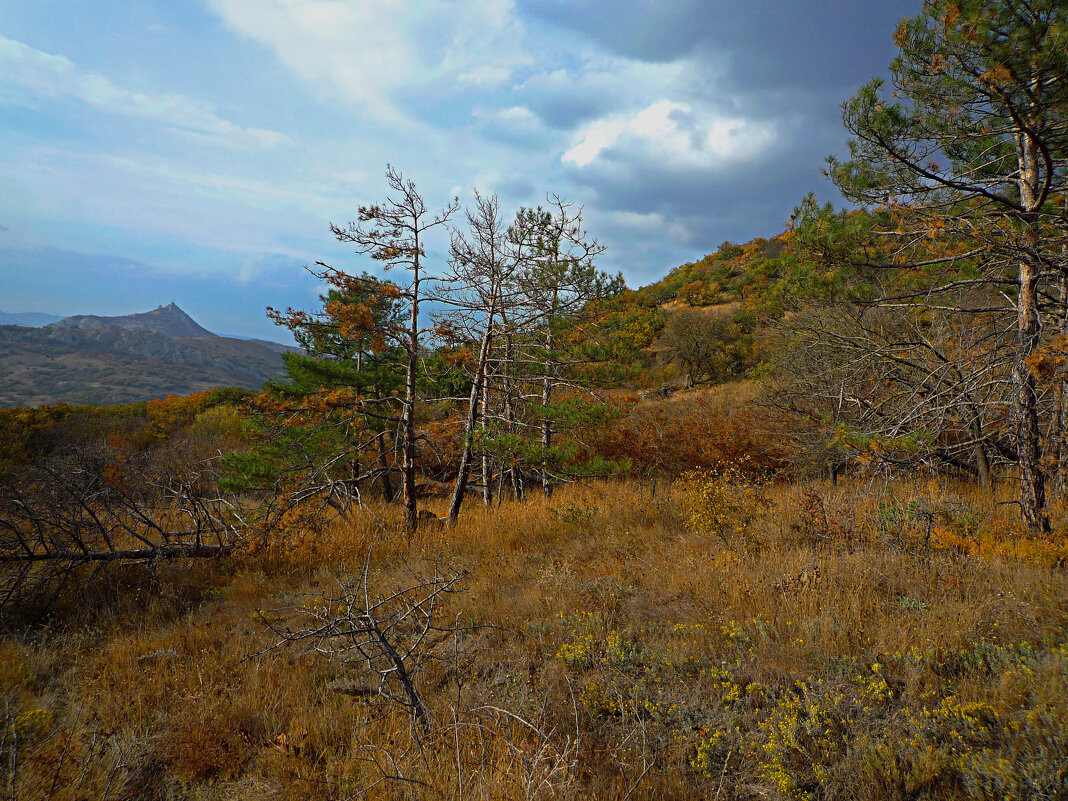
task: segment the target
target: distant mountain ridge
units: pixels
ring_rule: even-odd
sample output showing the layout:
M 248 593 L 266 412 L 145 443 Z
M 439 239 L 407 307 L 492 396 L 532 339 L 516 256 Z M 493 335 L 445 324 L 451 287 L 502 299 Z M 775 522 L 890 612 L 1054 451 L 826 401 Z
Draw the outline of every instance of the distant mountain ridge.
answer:
M 281 353 L 295 349 L 271 342 L 219 336 L 201 326 L 174 303 L 147 312 L 121 316 L 75 315 L 38 327 L 0 325 L 0 407 L 63 403 L 103 405 L 161 398 L 171 394 L 184 395 L 221 386 L 238 386 L 259 390 L 268 380 L 284 378 L 287 374 Z
M 59 315 L 37 312 L 10 312 L 0 311 L 0 325 L 15 325 L 31 327 L 38 327 L 57 322 L 63 318 Z
M 77 315 L 64 318 L 50 325 L 60 327 L 86 329 L 107 326 L 113 326 L 128 330 L 152 331 L 173 337 L 202 337 L 215 335 L 197 323 L 173 302 L 165 306 L 160 306 L 148 312 L 113 317 L 92 315 Z

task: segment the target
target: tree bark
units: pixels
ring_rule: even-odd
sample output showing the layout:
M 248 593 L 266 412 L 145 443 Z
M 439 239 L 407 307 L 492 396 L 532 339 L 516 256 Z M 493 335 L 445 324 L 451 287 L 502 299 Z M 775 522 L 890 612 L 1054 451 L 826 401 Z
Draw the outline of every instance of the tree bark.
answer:
M 232 554 L 235 548 L 233 545 L 213 545 L 190 544 L 186 545 L 159 546 L 140 549 L 91 551 L 89 550 L 55 551 L 15 554 L 0 554 L 0 563 L 28 563 L 52 561 L 67 561 L 73 564 L 106 561 L 150 561 L 158 559 L 197 558 L 212 558 Z
M 494 311 L 492 307 L 481 345 L 469 399 L 468 413 L 465 428 L 464 445 L 447 519 L 450 525 L 455 524 L 464 498 L 470 472 L 473 449 L 472 436 L 477 426 L 479 405 L 492 339 L 492 325 Z
M 542 403 L 544 417 L 542 427 L 541 444 L 546 453 L 551 446 L 552 442 L 552 422 L 548 417 L 547 412 L 551 397 L 552 385 L 552 378 L 547 376 L 544 380 Z M 548 467 L 548 461 L 545 457 L 542 464 L 542 486 L 545 497 L 551 497 L 552 491 L 552 485 Z
M 415 407 L 416 381 L 419 354 L 418 350 L 419 330 L 418 326 L 419 292 L 420 281 L 419 270 L 419 241 L 417 232 L 415 238 L 411 310 L 409 332 L 409 345 L 404 408 L 402 417 L 403 455 L 402 469 L 403 479 L 404 525 L 409 530 L 416 530 L 418 515 L 416 492 L 416 484 L 415 421 L 414 417 Z
M 1017 423 L 1017 447 L 1019 463 L 1021 513 L 1028 527 L 1033 531 L 1048 532 L 1051 526 L 1045 509 L 1045 478 L 1041 463 L 1042 453 L 1035 380 L 1027 360 L 1037 347 L 1041 331 L 1038 313 L 1037 271 L 1030 263 L 1022 262 L 1020 266 L 1020 287 L 1018 302 L 1017 350 L 1012 372 L 1014 386 Z
M 512 378 L 513 361 L 516 352 L 512 333 L 508 333 L 506 337 L 505 360 L 505 379 L 503 384 L 505 413 L 508 434 L 516 434 L 518 429 L 513 393 L 514 389 L 514 382 Z M 513 491 L 514 499 L 518 501 L 522 500 L 524 496 L 524 490 L 521 473 L 513 464 L 506 470 L 502 466 L 502 483 L 504 476 L 504 472 L 508 472 L 508 479 Z
M 1019 462 L 1021 514 L 1031 531 L 1049 532 L 1050 524 L 1045 507 L 1045 478 L 1041 462 L 1042 453 L 1041 434 L 1038 420 L 1036 382 L 1027 360 L 1039 347 L 1041 335 L 1041 323 L 1038 304 L 1039 266 L 1029 258 L 1022 258 L 1019 264 L 1019 293 L 1017 301 L 1017 344 L 1012 373 L 1017 421 L 1017 449 Z M 1037 190 L 1039 183 L 1038 149 L 1036 140 L 1024 130 L 1015 135 L 1019 167 L 1018 182 L 1024 229 L 1022 237 L 1031 254 L 1039 251 L 1038 221 L 1034 218 L 1040 203 Z
M 1068 380 L 1064 377 L 1068 366 L 1060 364 L 1057 369 L 1058 374 L 1055 379 L 1055 392 L 1053 416 L 1050 426 L 1049 442 L 1051 450 L 1049 464 L 1058 492 L 1065 493 L 1068 488 L 1068 449 L 1065 434 L 1068 415 Z M 1064 262 L 1059 279 L 1059 334 L 1061 338 L 1062 346 L 1068 345 L 1068 262 Z M 1062 245 L 1062 262 L 1066 255 L 1066 248 Z M 1068 195 L 1065 196 L 1066 212 L 1068 214 Z
M 483 502 L 485 507 L 488 508 L 492 505 L 493 497 L 492 479 L 493 479 L 491 462 L 487 451 L 484 448 L 481 453 L 481 466 L 483 490 Z M 484 425 L 486 424 L 488 409 L 488 387 L 482 392 L 481 409 L 481 416 Z
M 989 492 L 992 487 L 992 478 L 990 464 L 982 437 L 982 426 L 981 417 L 977 408 L 969 403 L 972 417 L 969 432 L 975 442 L 974 451 L 978 478 L 980 487 L 985 491 Z
M 977 443 L 975 447 L 975 452 L 979 484 L 984 491 L 989 492 L 992 487 L 992 476 L 988 458 L 984 447 L 981 443 Z
M 357 450 L 350 465 L 351 486 L 359 498 L 361 490 L 360 483 L 360 479 L 362 467 L 361 466 L 360 452 Z
M 547 454 L 552 444 L 552 437 L 553 433 L 552 422 L 548 415 L 548 409 L 551 399 L 553 384 L 554 360 L 553 351 L 555 347 L 555 339 L 552 327 L 555 323 L 557 300 L 556 292 L 554 289 L 552 301 L 552 311 L 549 319 L 546 343 L 548 354 L 548 360 L 543 387 L 542 408 L 543 416 L 541 444 Z M 547 455 L 543 460 L 542 471 L 542 488 L 546 498 L 551 497 L 553 488 L 549 468 Z

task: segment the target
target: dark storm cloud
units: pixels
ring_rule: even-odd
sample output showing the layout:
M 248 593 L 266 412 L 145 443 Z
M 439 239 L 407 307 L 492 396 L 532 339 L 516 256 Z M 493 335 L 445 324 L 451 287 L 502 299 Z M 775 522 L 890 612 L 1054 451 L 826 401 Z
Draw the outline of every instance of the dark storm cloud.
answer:
M 553 74 L 537 76 L 522 85 L 520 94 L 525 104 L 549 127 L 561 130 L 570 130 L 587 121 L 601 116 L 619 107 L 621 100 L 598 87 L 568 84 L 556 80 Z
M 545 125 L 558 131 L 569 131 L 588 121 L 602 116 L 625 106 L 633 96 L 633 91 L 628 91 L 629 87 L 621 85 L 620 76 L 602 71 L 585 71 L 573 65 L 560 65 L 552 69 L 535 73 L 516 86 L 514 96 L 539 117 Z
M 899 19 L 919 13 L 920 0 L 789 2 L 778 0 L 754 0 L 750 2 L 711 2 L 704 0 L 675 0 L 669 3 L 638 0 L 601 3 L 590 0 L 522 0 L 521 9 L 549 23 L 575 30 L 619 55 L 647 61 L 672 61 L 707 49 L 730 55 L 730 81 L 736 89 L 851 84 L 873 72 L 883 70 L 893 52 L 891 36 Z
M 602 115 L 613 108 L 614 104 L 605 101 L 604 96 L 589 92 L 575 92 L 568 94 L 545 94 L 541 95 L 532 92 L 526 96 L 528 105 L 548 126 L 569 131 L 584 122 Z
M 508 201 L 522 203 L 528 201 L 535 196 L 535 187 L 533 183 L 525 178 L 516 177 L 509 179 L 504 179 L 497 182 L 492 188 L 496 192 L 503 198 Z
M 143 52 L 105 46 L 115 21 L 92 14 L 89 3 L 74 24 L 56 27 L 42 3 L 15 4 L 23 26 L 0 37 L 0 100 L 10 121 L 0 125 L 0 218 L 20 247 L 98 250 L 157 265 L 150 279 L 122 280 L 131 307 L 183 298 L 179 284 L 196 289 L 206 324 L 247 314 L 247 332 L 265 336 L 262 306 L 314 301 L 314 288 L 299 283 L 301 261 L 342 258 L 325 232 L 325 220 L 345 220 L 355 204 L 381 198 L 383 164 L 395 164 L 416 179 L 429 201 L 473 186 L 500 192 L 506 205 L 537 203 L 549 190 L 586 204 L 590 231 L 610 246 L 603 266 L 625 270 L 631 281 L 649 281 L 729 240 L 775 235 L 805 191 L 842 202 L 820 173 L 826 154 L 844 150 L 839 104 L 870 78 L 887 72 L 897 20 L 920 11 L 921 0 L 760 0 L 730 3 L 720 0 L 477 0 L 377 15 L 372 4 L 309 0 L 261 4 L 234 0 L 171 0 L 167 7 L 198 9 L 187 30 L 162 29 L 158 46 Z M 86 312 L 123 268 L 53 251 L 27 256 L 0 252 L 0 286 L 9 300 L 19 293 L 25 308 L 46 308 L 38 299 L 67 297 L 67 310 Z M 217 136 L 175 136 L 173 113 L 158 110 L 176 102 Z M 159 61 L 156 52 L 184 53 L 186 42 L 200 43 L 186 70 L 177 56 Z
M 605 161 L 586 171 L 574 171 L 570 178 L 596 192 L 598 207 L 613 211 L 626 211 L 638 214 L 657 214 L 683 230 L 675 232 L 675 239 L 683 238 L 685 244 L 709 250 L 726 239 L 744 241 L 757 236 L 771 236 L 781 231 L 791 211 L 806 191 L 819 183 L 818 172 L 789 159 L 784 159 L 768 165 L 741 165 L 733 170 L 701 173 L 690 170 L 665 170 L 649 162 L 630 163 L 626 169 L 615 169 L 619 162 Z
M 827 103 L 815 113 L 790 115 L 776 121 L 776 141 L 759 155 L 720 166 L 701 169 L 666 167 L 663 162 L 636 148 L 623 146 L 606 149 L 592 164 L 567 170 L 568 179 L 595 192 L 598 206 L 611 210 L 661 214 L 668 220 L 682 223 L 693 245 L 709 249 L 726 239 L 743 241 L 756 236 L 771 236 L 781 231 L 792 209 L 809 190 L 826 199 L 837 197 L 833 186 L 820 174 L 826 155 L 840 149 L 845 135 L 835 117 L 836 107 Z
M 712 3 L 695 0 L 657 4 L 632 0 L 605 5 L 588 1 L 525 0 L 524 9 L 545 21 L 575 31 L 618 56 L 650 62 L 686 64 L 686 76 L 676 97 L 696 109 L 712 109 L 772 127 L 775 138 L 756 155 L 714 163 L 673 166 L 644 142 L 621 139 L 584 166 L 568 166 L 566 177 L 595 195 L 594 205 L 605 210 L 658 216 L 676 232 L 660 255 L 689 261 L 726 240 L 739 241 L 780 233 L 793 208 L 807 191 L 840 203 L 841 197 L 820 172 L 827 154 L 843 152 L 847 137 L 840 120 L 840 104 L 872 76 L 885 75 L 895 52 L 892 37 L 899 19 L 919 13 L 921 0 L 881 2 L 792 2 Z M 648 232 L 617 225 L 605 237 L 627 248 L 634 262 L 631 271 L 651 280 L 674 265 L 668 262 L 656 266 L 657 253 L 637 254 L 632 249 Z M 702 117 L 680 109 L 670 115 L 678 131 L 692 136 L 695 154 L 702 131 Z
M 785 158 L 772 163 L 744 164 L 730 170 L 700 172 L 692 170 L 666 170 L 654 163 L 632 161 L 623 169 L 617 169 L 619 162 L 606 160 L 586 170 L 572 172 L 571 179 L 597 191 L 599 207 L 614 211 L 631 211 L 642 214 L 657 213 L 685 217 L 707 215 L 721 209 L 770 204 L 775 207 L 797 202 L 806 189 L 819 181 L 818 171 Z M 797 195 L 784 195 L 783 187 L 797 187 Z

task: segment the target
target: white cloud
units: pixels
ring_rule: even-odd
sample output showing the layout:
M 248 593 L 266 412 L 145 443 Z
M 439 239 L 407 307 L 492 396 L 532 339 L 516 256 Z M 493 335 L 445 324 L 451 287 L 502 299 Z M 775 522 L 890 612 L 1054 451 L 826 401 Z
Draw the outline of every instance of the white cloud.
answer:
M 38 50 L 17 41 L 0 36 L 0 85 L 25 89 L 38 96 L 77 99 L 106 113 L 141 118 L 164 124 L 168 131 L 204 140 L 217 145 L 269 147 L 288 143 L 288 137 L 276 131 L 242 127 L 220 117 L 205 103 L 180 95 L 149 94 L 120 88 L 104 76 L 82 71 L 67 58 Z
M 285 65 L 327 94 L 364 105 L 378 119 L 394 121 L 407 116 L 389 95 L 399 87 L 436 86 L 447 92 L 453 86 L 469 86 L 484 90 L 501 85 L 511 77 L 515 69 L 531 61 L 522 46 L 522 26 L 515 13 L 512 0 L 429 0 L 417 4 L 400 0 L 208 0 L 211 7 L 232 29 L 270 48 Z
M 529 109 L 522 106 L 512 106 L 500 109 L 475 109 L 472 114 L 479 121 L 517 130 L 537 130 L 543 128 L 540 118 Z
M 662 63 L 652 63 L 608 54 L 585 47 L 570 54 L 573 60 L 571 67 L 553 66 L 533 73 L 515 88 L 531 92 L 562 93 L 578 90 L 589 92 L 610 92 L 625 99 L 646 96 L 651 91 L 664 91 L 686 79 L 691 68 L 686 60 Z M 549 67 L 551 60 L 545 59 L 545 66 Z
M 590 165 L 607 150 L 618 148 L 641 152 L 644 156 L 668 167 L 679 169 L 714 169 L 734 161 L 753 158 L 775 140 L 774 125 L 737 118 L 719 116 L 707 110 L 696 110 L 687 103 L 660 100 L 633 114 L 613 114 L 585 124 L 577 131 L 572 145 L 562 156 L 563 161 L 581 168 Z
M 692 94 L 694 87 L 709 79 L 709 74 L 705 71 L 695 78 L 694 65 L 684 59 L 666 63 L 651 63 L 604 53 L 584 46 L 567 51 L 565 58 L 550 56 L 540 59 L 541 70 L 535 71 L 514 87 L 523 103 L 553 127 L 569 131 L 581 124 L 629 109 L 639 108 L 659 98 L 670 97 L 684 99 Z

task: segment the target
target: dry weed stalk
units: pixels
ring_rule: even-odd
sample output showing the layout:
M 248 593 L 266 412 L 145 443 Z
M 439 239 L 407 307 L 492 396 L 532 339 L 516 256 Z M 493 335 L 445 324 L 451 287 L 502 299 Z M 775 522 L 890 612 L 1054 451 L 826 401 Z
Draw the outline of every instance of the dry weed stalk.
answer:
M 409 711 L 426 734 L 431 724 L 424 704 L 415 687 L 414 676 L 428 661 L 441 659 L 434 648 L 459 632 L 457 626 L 440 626 L 437 616 L 442 602 L 447 595 L 457 592 L 463 575 L 456 573 L 442 574 L 436 567 L 430 578 L 413 575 L 412 582 L 392 592 L 380 593 L 371 588 L 370 547 L 363 571 L 355 585 L 339 579 L 340 595 L 318 595 L 310 605 L 294 610 L 274 610 L 273 614 L 296 611 L 312 621 L 312 625 L 296 630 L 274 624 L 268 614 L 261 613 L 260 618 L 280 639 L 276 646 L 309 642 L 315 651 L 331 659 L 339 659 L 348 665 L 355 659 L 364 665 L 368 674 L 377 680 L 376 695 Z

